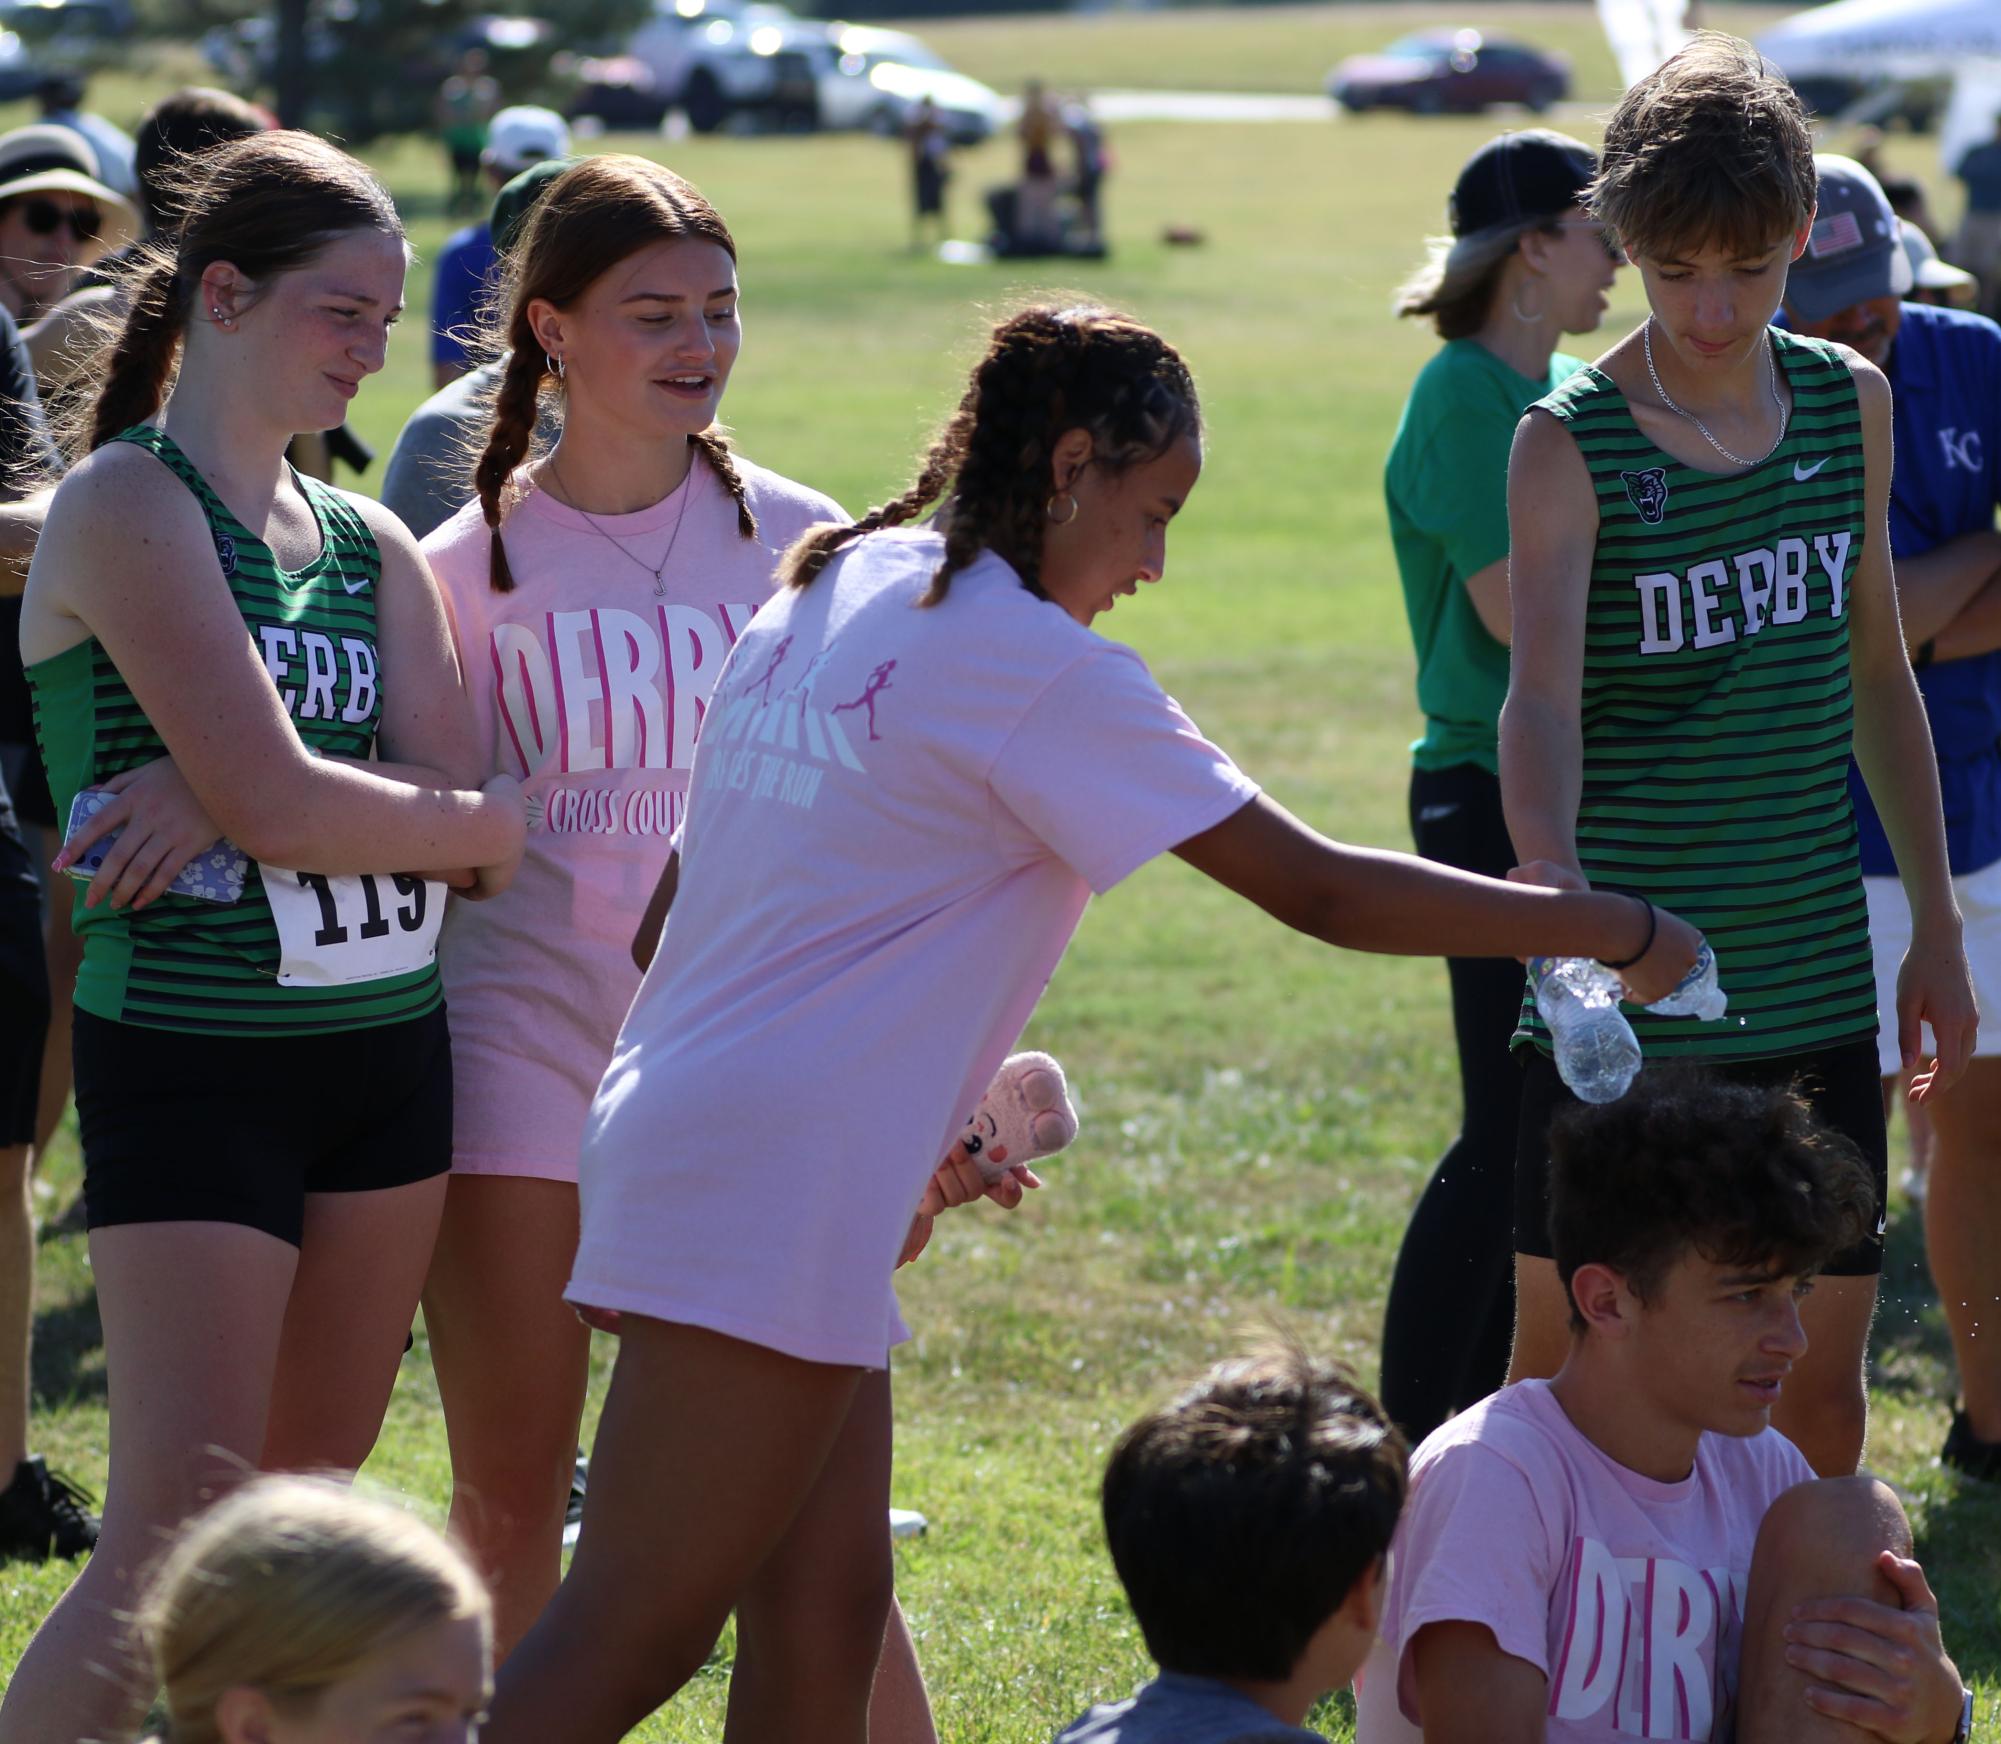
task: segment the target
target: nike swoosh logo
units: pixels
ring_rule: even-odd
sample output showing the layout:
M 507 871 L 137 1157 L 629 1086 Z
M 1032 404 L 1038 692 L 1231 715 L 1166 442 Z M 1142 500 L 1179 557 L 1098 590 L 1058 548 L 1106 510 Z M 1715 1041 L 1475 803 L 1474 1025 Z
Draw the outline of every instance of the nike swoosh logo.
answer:
M 1796 482 L 1803 482 L 1810 479 L 1825 466 L 1828 457 L 1824 456 L 1811 467 L 1804 467 L 1796 461 L 1793 471 L 1793 475 Z
M 349 580 L 343 576 L 342 581 L 345 592 L 350 595 L 356 595 L 370 585 L 369 578 L 364 577 L 357 580 Z
M 1454 815 L 1461 809 L 1458 802 L 1424 806 L 1418 813 L 1418 821 L 1424 823 L 1437 822 Z

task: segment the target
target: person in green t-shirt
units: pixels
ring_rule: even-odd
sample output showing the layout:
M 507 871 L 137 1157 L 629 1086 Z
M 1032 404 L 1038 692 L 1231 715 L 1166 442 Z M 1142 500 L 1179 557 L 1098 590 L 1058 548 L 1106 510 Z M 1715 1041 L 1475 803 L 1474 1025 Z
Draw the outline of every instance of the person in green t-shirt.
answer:
M 1418 660 L 1418 696 L 1427 724 L 1415 747 L 1410 800 L 1411 832 L 1423 857 L 1499 877 L 1515 863 L 1501 812 L 1495 725 L 1509 679 L 1506 468 L 1514 427 L 1524 411 L 1582 365 L 1556 349 L 1561 337 L 1597 329 L 1621 256 L 1579 202 L 1598 165 L 1588 147 L 1559 133 L 1537 130 L 1505 134 L 1478 150 L 1458 175 L 1449 210 L 1451 230 L 1399 295 L 1397 314 L 1430 318 L 1446 342 L 1417 377 L 1387 462 L 1385 486 L 1392 537 Z M 1517 965 L 1483 958 L 1448 961 L 1462 1088 L 1462 1128 L 1422 1194 L 1399 1255 L 1385 1321 L 1382 1393 L 1387 1408 L 1414 1441 L 1504 1381 L 1512 1320 L 1510 1191 L 1522 1076 L 1507 1057 L 1522 987 Z

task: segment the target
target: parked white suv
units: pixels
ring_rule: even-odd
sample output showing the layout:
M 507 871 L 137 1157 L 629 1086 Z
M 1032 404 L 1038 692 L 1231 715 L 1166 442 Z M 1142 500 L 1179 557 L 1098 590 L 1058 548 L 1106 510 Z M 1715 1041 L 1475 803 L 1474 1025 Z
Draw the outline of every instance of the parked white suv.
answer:
M 655 0 L 655 15 L 635 32 L 627 50 L 651 72 L 655 94 L 667 105 L 682 107 L 696 132 L 713 132 L 737 116 L 751 116 L 768 124 L 811 126 L 819 117 L 819 73 L 828 58 L 824 26 L 802 20 L 783 7 L 758 0 Z
M 833 58 L 820 75 L 818 109 L 821 126 L 833 129 L 865 128 L 888 134 L 901 132 L 920 103 L 927 97 L 936 105 L 949 138 L 956 144 L 976 144 L 994 135 L 1007 116 L 1003 100 L 989 87 L 956 71 L 918 38 L 899 31 L 837 23 L 825 27 Z

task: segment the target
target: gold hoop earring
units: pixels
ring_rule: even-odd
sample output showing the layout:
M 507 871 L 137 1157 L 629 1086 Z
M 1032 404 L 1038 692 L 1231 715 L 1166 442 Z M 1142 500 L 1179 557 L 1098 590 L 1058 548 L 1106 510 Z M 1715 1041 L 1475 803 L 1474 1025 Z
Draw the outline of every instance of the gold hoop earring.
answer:
M 1048 522 L 1052 525 L 1060 526 L 1068 524 L 1076 519 L 1080 506 L 1074 494 L 1066 491 L 1050 495 L 1045 506 L 1045 515 Z M 1060 515 L 1057 512 L 1057 504 L 1066 500 L 1069 505 L 1068 513 Z

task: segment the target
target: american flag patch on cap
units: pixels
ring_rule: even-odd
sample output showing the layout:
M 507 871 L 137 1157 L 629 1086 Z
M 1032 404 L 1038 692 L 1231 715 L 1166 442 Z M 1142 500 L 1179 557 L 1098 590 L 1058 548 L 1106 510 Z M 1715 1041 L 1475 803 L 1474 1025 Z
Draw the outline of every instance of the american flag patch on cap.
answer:
M 1864 246 L 1864 236 L 1853 212 L 1839 211 L 1815 222 L 1810 235 L 1807 253 L 1816 260 L 1844 253 Z

